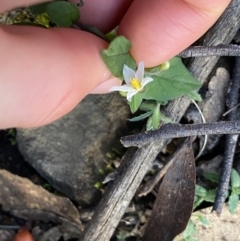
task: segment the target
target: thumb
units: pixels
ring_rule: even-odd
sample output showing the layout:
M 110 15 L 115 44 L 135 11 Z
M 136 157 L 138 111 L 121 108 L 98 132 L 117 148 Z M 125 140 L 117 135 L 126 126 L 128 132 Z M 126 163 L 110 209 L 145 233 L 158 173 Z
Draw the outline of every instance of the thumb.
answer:
M 120 24 L 118 33 L 124 35 L 131 40 L 132 44 L 131 52 L 137 62 L 144 60 L 147 66 L 152 67 L 170 59 L 195 41 L 209 29 L 219 17 L 230 2 L 230 0 L 203 0 L 199 1 L 193 0 L 148 0 L 139 0 L 133 2 Z

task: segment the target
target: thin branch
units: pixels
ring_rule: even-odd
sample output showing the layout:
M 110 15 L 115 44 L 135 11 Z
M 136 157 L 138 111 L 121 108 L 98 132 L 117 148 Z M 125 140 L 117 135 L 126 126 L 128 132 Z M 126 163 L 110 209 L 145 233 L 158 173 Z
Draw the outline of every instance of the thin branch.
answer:
M 194 137 L 189 140 L 190 139 L 186 139 L 178 148 L 174 153 L 174 154 L 170 156 L 164 164 L 163 168 L 162 168 L 149 180 L 148 180 L 140 190 L 139 194 L 137 195 L 140 197 L 145 196 L 152 191 L 157 184 L 162 178 L 174 162 L 178 160 L 178 158 L 181 153 L 183 148 L 186 148 L 186 146 L 189 142 L 192 143 L 195 139 L 195 137 Z
M 224 156 L 223 167 L 222 165 L 220 180 L 215 201 L 213 207 L 213 211 L 216 211 L 217 214 L 220 215 L 222 211 L 223 206 L 228 193 L 231 171 L 233 163 L 235 151 L 237 143 L 238 138 L 238 134 L 234 134 L 236 135 L 227 135 L 226 139 L 226 143 Z M 237 109 L 232 108 L 235 107 L 238 103 L 239 96 L 240 78 L 240 57 L 237 57 L 235 61 L 235 65 L 233 75 L 232 84 L 231 82 L 230 90 L 228 94 L 228 99 L 229 99 L 227 104 L 229 109 L 234 109 L 230 113 L 229 112 L 228 119 L 229 121 L 233 121 L 237 119 Z
M 185 125 L 177 124 L 166 124 L 159 129 L 150 131 L 143 133 L 127 136 L 121 138 L 121 143 L 126 147 L 135 146 L 140 147 L 151 142 L 156 142 L 164 139 L 168 139 L 182 137 L 192 136 L 196 135 L 217 134 L 236 134 L 240 133 L 240 121 L 227 121 L 225 122 L 217 122 L 198 124 L 189 124 Z
M 180 53 L 179 54 L 178 56 L 184 58 L 195 57 L 214 56 L 240 56 L 240 46 L 238 45 L 219 45 L 215 46 L 193 46 L 189 47 Z
M 223 117 L 226 116 L 231 112 L 236 109 L 240 106 L 240 103 L 237 104 L 237 105 L 227 111 L 222 115 Z
M 0 230 L 16 230 L 20 229 L 20 226 L 18 225 L 0 225 Z

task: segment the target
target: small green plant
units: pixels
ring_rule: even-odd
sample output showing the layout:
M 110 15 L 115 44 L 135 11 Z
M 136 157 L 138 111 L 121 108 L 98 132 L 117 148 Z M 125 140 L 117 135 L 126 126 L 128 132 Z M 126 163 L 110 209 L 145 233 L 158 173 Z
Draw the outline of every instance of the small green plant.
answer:
M 110 91 L 119 91 L 127 99 L 131 112 L 134 113 L 139 109 L 145 113 L 130 120 L 133 121 L 137 121 L 148 118 L 147 126 L 147 130 L 158 128 L 160 121 L 170 122 L 171 120 L 162 115 L 160 111 L 160 107 L 167 104 L 171 100 L 178 97 L 185 96 L 195 100 L 202 100 L 197 91 L 202 86 L 190 73 L 182 63 L 180 59 L 176 57 L 165 63 L 155 67 L 145 69 L 143 60 L 137 65 L 129 52 L 131 45 L 130 41 L 123 36 L 118 36 L 112 40 L 108 48 L 102 51 L 101 53 L 103 60 L 113 75 L 122 80 L 124 80 L 125 84 L 121 86 L 116 86 L 110 89 Z
M 239 173 L 236 170 L 232 169 L 231 176 L 231 193 L 229 197 L 228 204 L 229 212 L 232 214 L 234 214 L 236 210 L 237 206 L 239 202 L 240 188 L 240 177 Z
M 231 181 L 228 194 L 228 209 L 231 214 L 234 214 L 236 210 L 239 203 L 240 187 L 240 176 L 238 172 L 234 169 L 232 169 L 231 174 Z M 208 190 L 200 185 L 196 184 L 195 187 L 195 198 L 193 210 L 195 210 L 201 203 L 206 202 L 214 203 L 214 201 L 216 196 L 217 188 Z M 196 231 L 195 223 L 190 219 L 188 224 L 185 230 L 182 234 L 182 241 L 197 241 L 193 237 Z M 219 175 L 215 173 L 204 173 L 203 175 L 205 179 L 206 179 L 214 183 L 218 183 L 219 181 Z M 197 220 L 201 222 L 204 225 L 209 225 L 209 221 L 204 216 L 200 215 L 199 214 Z
M 17 132 L 16 134 L 16 129 L 12 128 L 8 130 L 7 135 L 9 136 L 9 140 L 12 146 L 18 145 L 17 144 L 16 136 Z

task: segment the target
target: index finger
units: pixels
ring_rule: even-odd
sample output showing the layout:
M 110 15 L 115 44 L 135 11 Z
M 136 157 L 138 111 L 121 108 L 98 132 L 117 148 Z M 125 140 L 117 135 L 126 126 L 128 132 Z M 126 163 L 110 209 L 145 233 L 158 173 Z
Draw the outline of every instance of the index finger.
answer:
M 230 2 L 230 0 L 204 0 L 200 1 L 190 0 L 160 0 L 151 0 L 147 1 L 143 0 L 135 0 L 121 22 L 119 27 L 118 34 L 122 34 L 132 41 L 132 46 L 131 53 L 137 62 L 143 60 L 147 67 L 155 66 L 171 58 L 190 45 L 206 32 L 220 16 Z

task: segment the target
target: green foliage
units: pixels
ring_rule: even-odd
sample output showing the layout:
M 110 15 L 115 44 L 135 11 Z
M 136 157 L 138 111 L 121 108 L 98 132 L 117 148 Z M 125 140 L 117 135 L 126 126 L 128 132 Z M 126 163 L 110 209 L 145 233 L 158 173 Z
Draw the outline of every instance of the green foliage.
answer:
M 142 102 L 142 103 L 139 108 L 139 110 L 144 111 L 151 111 L 151 110 L 153 111 L 156 105 L 156 101 L 150 100 L 151 101 L 146 101 Z
M 197 184 L 195 186 L 195 195 L 201 197 L 202 197 L 206 196 L 207 192 L 207 190 L 203 187 Z
M 136 67 L 136 64 L 134 60 L 130 54 L 129 53 L 130 47 L 131 49 L 131 45 L 130 41 L 123 36 L 118 36 L 110 43 L 109 47 L 101 52 L 101 55 L 103 60 L 113 75 L 123 80 L 123 68 L 124 64 L 133 69 L 137 68 Z
M 46 13 L 47 6 L 52 2 L 44 2 L 46 3 L 42 3 L 35 5 L 29 7 L 29 8 L 32 14 L 37 15 L 41 14 Z
M 205 201 L 208 202 L 214 203 L 215 198 L 216 194 L 216 189 L 208 190 L 201 186 L 197 184 L 195 186 L 195 196 L 194 209 L 196 209 L 201 203 Z
M 152 68 L 145 69 L 144 77 L 152 78 L 152 81 L 145 85 L 142 79 L 140 80 L 140 86 L 139 90 L 128 80 L 126 85 L 129 89 L 129 92 L 134 90 L 135 94 L 129 102 L 130 110 L 134 114 L 145 101 L 155 101 L 154 108 L 146 110 L 147 113 L 141 115 L 141 116 L 131 119 L 133 121 L 141 120 L 148 117 L 147 130 L 158 128 L 160 121 L 171 122 L 171 120 L 162 115 L 160 111 L 160 105 L 166 105 L 169 101 L 182 96 L 187 96 L 192 99 L 200 101 L 201 97 L 196 91 L 202 86 L 188 71 L 181 61 L 181 59 L 176 57 L 165 63 Z M 136 67 L 135 61 L 129 53 L 131 46 L 130 41 L 123 36 L 116 36 L 111 42 L 108 48 L 102 51 L 101 54 L 103 60 L 113 75 L 123 80 L 123 70 L 124 64 L 134 71 L 135 71 Z
M 232 214 L 234 214 L 237 208 L 239 200 L 239 195 L 233 192 L 232 192 L 229 198 L 228 203 L 229 212 Z
M 229 198 L 228 201 L 228 207 L 230 214 L 234 214 L 236 210 L 239 203 L 240 187 L 240 176 L 238 172 L 234 169 L 232 169 L 231 174 L 231 185 L 229 189 L 231 190 L 230 196 L 228 192 L 228 196 Z M 215 201 L 216 193 L 217 189 L 208 190 L 201 186 L 197 184 L 195 186 L 195 194 L 194 209 L 200 205 L 204 201 L 213 203 Z M 191 240 L 191 241 L 195 240 L 190 238 L 195 234 L 195 226 L 194 224 L 190 219 L 188 225 L 182 235 L 183 238 L 182 241 L 186 241 Z M 215 173 L 204 173 L 203 176 L 208 180 L 217 183 L 219 182 L 219 175 Z M 207 218 L 201 215 L 197 215 L 199 221 L 204 225 L 209 225 L 209 222 Z
M 219 182 L 219 174 L 213 173 L 203 173 L 204 178 L 212 182 L 217 183 Z
M 193 238 L 194 235 L 196 231 L 194 223 L 193 224 L 192 220 L 189 220 L 188 224 L 185 230 L 182 234 L 182 239 L 183 237 L 182 241 L 195 241 L 197 240 Z
M 137 111 L 141 104 L 143 100 L 143 95 L 142 93 L 138 93 L 132 97 L 132 101 L 130 102 L 128 102 L 128 103 L 130 107 L 131 112 L 134 113 Z
M 129 121 L 134 122 L 139 121 L 145 119 L 153 114 L 153 113 L 152 109 L 151 111 L 145 112 L 145 113 L 140 115 L 136 117 L 134 117 L 130 119 L 129 120 Z
M 49 2 L 43 3 L 36 5 L 30 7 L 30 10 L 34 15 L 47 14 L 51 20 L 53 22 L 59 27 L 70 27 L 73 23 L 78 21 L 80 17 L 80 14 L 79 9 L 76 4 L 63 1 L 52 1 L 54 2 Z
M 157 103 L 155 108 L 151 117 L 152 119 L 152 123 L 153 129 L 157 129 L 159 125 L 160 119 L 160 104 Z
M 202 98 L 195 91 L 200 88 L 201 84 L 194 78 L 191 75 L 182 63 L 180 58 L 173 58 L 170 62 L 170 66 L 167 70 L 163 71 L 158 67 L 150 69 L 149 72 L 145 72 L 145 75 L 150 77 L 155 80 L 148 84 L 143 92 L 139 92 L 135 95 L 130 103 L 129 103 L 132 113 L 136 112 L 143 100 L 155 100 L 163 105 L 165 105 L 169 101 L 175 98 L 185 95 L 189 95 L 196 100 L 200 100 Z M 152 125 L 156 126 L 156 122 L 153 119 L 154 124 Z
M 240 188 L 240 176 L 236 170 L 234 169 L 232 169 L 231 174 L 231 181 L 232 191 L 234 191 Z
M 190 99 L 197 101 L 202 101 L 202 98 L 200 94 L 198 94 L 196 90 L 192 90 L 194 91 L 191 91 L 185 94 L 184 96 L 188 97 Z
M 240 176 L 236 170 L 232 169 L 231 174 L 231 194 L 229 198 L 228 203 L 229 212 L 232 214 L 234 214 L 237 208 L 239 202 L 240 188 Z
M 228 194 L 229 199 L 228 200 L 228 205 L 229 211 L 232 215 L 235 212 L 239 202 L 240 188 L 240 176 L 236 170 L 232 168 L 231 175 L 231 184 L 230 188 L 231 192 L 230 195 Z M 195 196 L 194 209 L 198 206 L 204 201 L 213 203 L 215 199 L 216 195 L 216 189 L 208 190 L 196 184 L 195 189 Z M 215 173 L 204 173 L 203 175 L 206 179 L 216 183 L 218 183 L 219 179 L 219 175 Z
M 146 86 L 146 90 L 144 93 L 144 99 L 148 100 L 152 99 L 162 103 L 166 103 L 171 100 L 178 97 L 185 95 L 191 91 L 199 89 L 201 85 L 189 72 L 183 64 L 182 65 L 181 59 L 176 57 L 170 60 L 170 66 L 167 70 L 163 71 L 159 70 L 154 73 L 144 73 L 148 76 L 152 77 L 155 80 L 151 82 Z
M 209 221 L 206 217 L 202 215 L 198 215 L 198 221 L 200 221 L 203 225 L 207 226 L 211 224 L 210 223 Z

